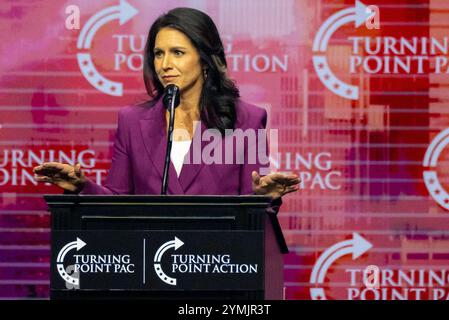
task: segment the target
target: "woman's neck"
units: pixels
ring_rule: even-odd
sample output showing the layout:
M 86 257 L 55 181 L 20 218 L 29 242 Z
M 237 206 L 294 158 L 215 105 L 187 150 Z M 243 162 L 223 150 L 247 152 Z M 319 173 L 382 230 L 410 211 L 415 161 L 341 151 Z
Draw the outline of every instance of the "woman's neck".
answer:
M 189 137 L 185 137 L 181 138 L 177 137 L 174 138 L 175 141 L 180 140 L 184 140 L 186 139 L 191 140 L 196 129 L 195 122 L 200 120 L 200 98 L 202 90 L 203 81 L 197 81 L 194 85 L 189 88 L 185 90 L 181 91 L 180 100 L 180 104 L 175 110 L 175 119 L 174 128 L 187 130 Z M 167 126 L 168 128 L 169 114 L 167 109 L 166 116 Z
M 202 83 L 195 83 L 193 87 L 189 88 L 186 90 L 181 92 L 180 99 L 180 105 L 177 107 L 183 111 L 183 113 L 195 114 L 200 108 L 199 103 L 200 105 L 200 99 L 202 88 Z
M 196 127 L 196 121 L 200 121 L 199 95 L 181 94 L 179 106 L 175 110 L 175 118 L 174 129 L 182 129 L 187 131 L 188 135 L 183 137 L 177 136 L 174 137 L 174 141 L 192 140 Z M 166 122 L 168 128 L 169 114 L 168 109 L 166 112 Z
M 200 109 L 199 105 L 199 101 L 198 101 L 191 99 L 183 99 L 181 98 L 180 104 L 176 109 L 176 113 L 187 115 L 194 118 L 199 115 L 199 111 Z

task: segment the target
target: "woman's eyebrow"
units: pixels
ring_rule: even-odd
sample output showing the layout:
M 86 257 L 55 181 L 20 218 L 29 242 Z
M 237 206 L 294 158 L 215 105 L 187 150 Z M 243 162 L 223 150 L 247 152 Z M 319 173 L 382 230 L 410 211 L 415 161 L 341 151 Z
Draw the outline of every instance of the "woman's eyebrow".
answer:
M 187 48 L 180 46 L 173 46 L 175 47 L 170 47 L 169 50 L 187 50 Z M 161 48 L 157 47 L 156 48 L 155 46 L 154 51 L 164 51 Z
M 175 47 L 171 47 L 170 50 L 186 50 L 187 48 L 180 46 L 173 46 Z

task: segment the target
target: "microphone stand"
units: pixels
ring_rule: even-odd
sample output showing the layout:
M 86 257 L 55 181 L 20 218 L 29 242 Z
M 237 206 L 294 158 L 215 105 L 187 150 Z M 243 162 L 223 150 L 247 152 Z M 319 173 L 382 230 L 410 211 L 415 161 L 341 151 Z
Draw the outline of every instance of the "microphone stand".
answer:
M 162 185 L 161 191 L 161 195 L 167 195 L 168 179 L 168 175 L 171 153 L 173 136 L 175 113 L 175 109 L 179 104 L 179 88 L 174 85 L 168 85 L 165 89 L 166 94 L 163 99 L 164 105 L 168 108 L 169 114 L 169 123 L 168 127 L 167 140 L 165 160 L 164 167 Z

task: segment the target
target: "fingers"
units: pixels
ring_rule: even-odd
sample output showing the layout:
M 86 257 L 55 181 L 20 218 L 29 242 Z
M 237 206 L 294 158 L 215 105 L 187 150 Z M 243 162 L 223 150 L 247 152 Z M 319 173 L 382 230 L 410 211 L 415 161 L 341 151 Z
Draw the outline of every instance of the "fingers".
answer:
M 37 166 L 33 168 L 33 172 L 37 174 L 42 174 L 40 173 L 44 172 L 44 169 L 42 165 L 38 165 L 40 166 Z
M 252 174 L 252 179 L 254 184 L 259 185 L 260 181 L 260 177 L 258 173 L 255 171 L 253 171 Z
M 42 165 L 38 166 L 33 169 L 35 173 L 40 174 L 51 175 L 60 174 L 64 174 L 66 175 L 73 171 L 73 167 L 71 165 L 54 162 L 49 162 L 47 163 L 43 163 Z
M 300 180 L 298 176 L 293 174 L 286 175 L 281 173 L 274 173 L 269 175 L 271 178 L 273 180 L 277 182 L 283 182 L 298 181 L 298 184 Z
M 64 164 L 56 162 L 48 162 L 37 166 L 33 168 L 34 173 L 34 179 L 39 182 L 50 183 L 55 185 L 63 189 L 75 192 L 79 191 L 84 183 L 84 176 L 81 170 L 80 164 L 78 163 L 74 166 L 68 164 Z
M 50 178 L 46 176 L 38 175 L 34 175 L 34 179 L 39 182 L 51 182 L 51 178 Z
M 33 172 L 35 173 L 34 177 L 35 181 L 56 184 L 63 182 L 68 182 L 73 179 L 78 179 L 75 172 L 74 168 L 70 165 L 56 162 L 47 162 L 33 168 Z M 80 166 L 78 163 L 78 172 L 80 172 Z
M 273 180 L 273 181 L 277 181 L 285 178 L 285 175 L 281 173 L 275 172 L 276 173 L 271 173 L 265 176 L 266 177 L 267 177 Z
M 38 174 L 45 175 L 53 173 L 57 173 L 62 171 L 65 167 L 63 164 L 55 162 L 46 162 L 34 168 L 33 171 Z
M 299 187 L 297 186 L 293 186 L 291 187 L 287 187 L 283 193 L 284 195 L 290 193 L 294 192 L 299 190 Z
M 44 162 L 41 166 L 45 169 L 63 169 L 63 168 L 68 165 L 62 163 L 56 162 Z
M 288 187 L 298 185 L 301 181 L 298 176 L 294 175 L 290 175 L 278 174 L 278 173 L 271 177 L 271 178 L 274 182 L 283 186 L 284 187 Z
M 297 175 L 293 174 L 285 175 L 287 174 L 278 173 L 274 173 L 276 174 L 270 175 L 271 179 L 276 186 L 278 191 L 281 195 L 282 196 L 286 194 L 298 191 L 300 187 L 299 184 L 301 181 Z
M 293 186 L 299 184 L 301 182 L 299 178 L 298 179 L 288 180 L 287 179 L 284 183 L 284 185 L 289 186 Z
M 73 168 L 73 170 L 71 169 L 67 171 L 67 177 L 71 178 L 72 179 L 77 179 L 79 178 L 81 174 L 80 165 L 78 162 Z
M 269 176 L 265 176 L 260 178 L 259 181 L 260 179 L 259 185 L 263 187 L 274 188 L 276 188 L 282 190 L 282 191 L 287 189 L 286 188 L 292 187 L 296 187 L 300 183 L 300 179 L 296 178 L 291 180 L 290 179 L 286 179 L 282 177 L 276 176 L 274 180 L 270 174 Z
M 301 181 L 297 175 L 293 174 L 273 173 L 260 177 L 256 171 L 253 171 L 252 174 L 253 183 L 254 183 L 253 187 L 256 194 L 268 195 L 274 198 L 281 197 L 286 194 L 298 191 L 300 188 L 299 184 Z
M 81 171 L 81 165 L 78 163 L 77 163 L 74 168 L 74 170 L 76 178 L 80 178 L 84 175 L 83 174 Z

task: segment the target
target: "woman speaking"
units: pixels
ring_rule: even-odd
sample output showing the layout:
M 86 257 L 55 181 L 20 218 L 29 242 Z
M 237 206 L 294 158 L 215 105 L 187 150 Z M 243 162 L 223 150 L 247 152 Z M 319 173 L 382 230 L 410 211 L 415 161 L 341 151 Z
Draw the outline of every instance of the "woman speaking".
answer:
M 79 164 L 73 165 L 54 162 L 44 163 L 34 168 L 36 181 L 52 183 L 71 193 L 92 194 L 160 194 L 167 140 L 169 113 L 163 104 L 164 89 L 171 84 L 179 88 L 180 96 L 179 106 L 175 109 L 173 142 L 171 152 L 171 161 L 168 168 L 168 194 L 205 195 L 244 195 L 253 194 L 270 196 L 272 200 L 272 208 L 277 211 L 283 195 L 298 190 L 299 180 L 297 176 L 278 173 L 263 174 L 261 170 L 264 166 L 257 155 L 255 163 L 250 161 L 250 151 L 260 152 L 253 146 L 261 144 L 248 143 L 233 145 L 231 158 L 235 161 L 209 161 L 203 158 L 205 145 L 202 137 L 200 145 L 195 144 L 195 135 L 203 137 L 208 130 L 218 134 L 220 139 L 216 139 L 214 151 L 221 150 L 229 151 L 229 141 L 237 136 L 228 132 L 258 131 L 265 128 L 267 115 L 264 109 L 246 103 L 240 99 L 238 87 L 227 77 L 227 66 L 223 45 L 216 27 L 211 18 L 199 10 L 188 8 L 176 8 L 159 17 L 150 28 L 144 54 L 144 81 L 150 100 L 142 105 L 125 107 L 119 113 L 112 163 L 104 186 L 98 185 L 84 176 Z M 229 155 L 213 154 L 214 159 L 224 159 Z M 196 151 L 200 151 L 201 161 L 194 161 Z M 236 161 L 239 155 L 243 155 L 244 163 Z

